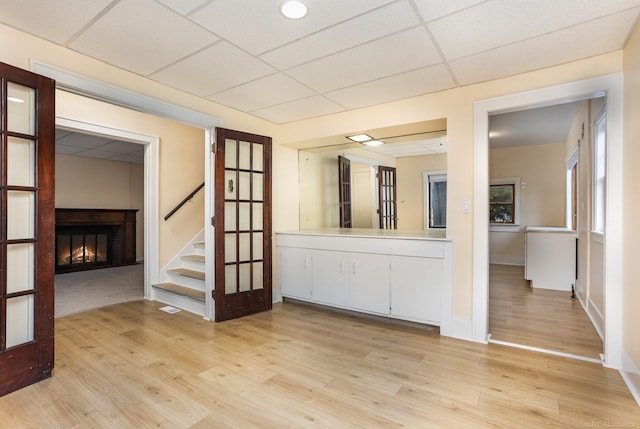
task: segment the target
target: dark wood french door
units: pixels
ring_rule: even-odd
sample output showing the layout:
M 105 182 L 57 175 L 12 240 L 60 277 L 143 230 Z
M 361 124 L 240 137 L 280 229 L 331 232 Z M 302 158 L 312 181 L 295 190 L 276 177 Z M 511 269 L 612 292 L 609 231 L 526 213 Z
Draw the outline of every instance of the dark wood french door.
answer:
M 396 181 L 396 168 L 381 166 L 378 169 L 379 210 L 379 225 L 380 229 L 397 229 L 397 204 Z
M 0 193 L 0 396 L 51 376 L 54 363 L 54 238 L 55 216 L 54 205 L 55 81 L 5 64 L 0 63 L 0 132 L 1 136 Z
M 352 228 L 352 212 L 351 181 L 351 173 L 350 160 L 342 156 L 338 156 L 339 178 L 339 205 L 340 227 L 343 228 Z
M 215 320 L 220 321 L 237 318 L 272 308 L 272 281 L 271 198 L 271 138 L 217 127 L 216 134 L 215 178 Z

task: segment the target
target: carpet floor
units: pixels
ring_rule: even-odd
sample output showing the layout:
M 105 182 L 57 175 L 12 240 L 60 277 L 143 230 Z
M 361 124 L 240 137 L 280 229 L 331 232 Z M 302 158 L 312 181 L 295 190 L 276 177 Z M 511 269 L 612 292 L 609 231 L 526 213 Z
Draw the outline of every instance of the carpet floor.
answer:
M 134 265 L 61 274 L 55 275 L 55 317 L 60 317 L 114 304 L 143 299 L 144 295 L 144 265 L 140 263 Z

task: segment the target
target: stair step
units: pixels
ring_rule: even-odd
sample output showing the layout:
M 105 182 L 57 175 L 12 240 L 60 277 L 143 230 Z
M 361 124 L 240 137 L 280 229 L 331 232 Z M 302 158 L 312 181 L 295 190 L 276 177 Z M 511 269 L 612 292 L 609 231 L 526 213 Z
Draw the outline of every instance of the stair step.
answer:
M 205 292 L 200 290 L 195 289 L 169 282 L 163 282 L 165 283 L 154 284 L 153 287 L 180 295 L 187 296 L 196 300 L 204 302 L 205 300 Z
M 180 268 L 168 269 L 169 272 L 184 276 L 202 280 L 205 280 L 205 273 L 202 271 L 195 270 L 187 268 L 182 267 Z
M 203 241 L 198 241 L 193 243 L 193 247 L 199 249 L 204 249 L 205 247 L 205 242 Z
M 194 254 L 188 254 L 186 255 L 182 255 L 182 258 L 192 260 L 204 262 L 205 261 L 205 257 L 204 255 Z

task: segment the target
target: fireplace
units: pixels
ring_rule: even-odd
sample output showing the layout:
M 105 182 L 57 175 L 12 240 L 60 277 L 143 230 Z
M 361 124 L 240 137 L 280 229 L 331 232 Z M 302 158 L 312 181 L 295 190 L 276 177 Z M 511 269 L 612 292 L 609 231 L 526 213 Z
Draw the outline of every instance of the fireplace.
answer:
M 136 210 L 84 209 L 56 209 L 56 254 L 55 273 L 61 273 L 118 266 L 136 263 Z

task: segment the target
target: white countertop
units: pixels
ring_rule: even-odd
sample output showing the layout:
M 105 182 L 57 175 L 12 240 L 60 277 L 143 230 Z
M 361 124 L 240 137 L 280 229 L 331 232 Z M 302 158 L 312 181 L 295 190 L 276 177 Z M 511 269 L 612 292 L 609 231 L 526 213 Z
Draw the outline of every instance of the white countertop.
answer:
M 570 233 L 574 234 L 577 232 L 569 228 L 563 227 L 534 226 L 527 226 L 525 232 L 532 232 L 555 233 Z
M 377 238 L 387 238 L 429 240 L 451 241 L 446 238 L 446 230 L 442 229 L 416 230 L 391 230 L 375 229 L 353 228 L 322 228 L 318 229 L 299 230 L 285 231 L 277 231 L 276 234 L 316 235 L 350 237 Z

